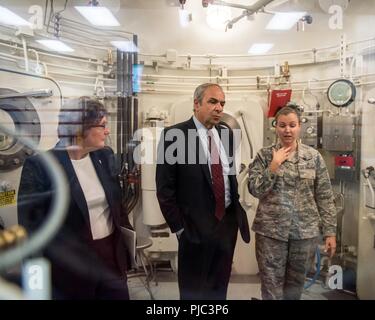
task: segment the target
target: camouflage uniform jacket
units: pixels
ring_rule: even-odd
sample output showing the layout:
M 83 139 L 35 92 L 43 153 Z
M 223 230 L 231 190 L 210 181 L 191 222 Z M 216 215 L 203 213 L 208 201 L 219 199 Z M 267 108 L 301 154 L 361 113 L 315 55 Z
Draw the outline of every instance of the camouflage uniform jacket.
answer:
M 249 192 L 259 200 L 256 216 L 252 228 L 254 232 L 276 239 L 284 241 L 291 239 L 306 239 L 318 236 L 322 227 L 323 236 L 334 236 L 336 232 L 336 212 L 333 193 L 328 172 L 323 159 L 319 152 L 308 146 L 299 143 L 297 150 L 292 158 L 285 161 L 274 175 L 268 168 L 272 160 L 272 147 L 276 150 L 282 148 L 280 144 L 264 148 L 259 151 L 254 161 L 249 165 Z

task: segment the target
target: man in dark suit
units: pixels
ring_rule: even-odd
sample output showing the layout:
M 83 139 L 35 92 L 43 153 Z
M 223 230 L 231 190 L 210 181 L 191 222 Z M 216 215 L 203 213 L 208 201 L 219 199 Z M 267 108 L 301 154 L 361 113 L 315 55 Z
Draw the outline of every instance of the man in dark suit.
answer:
M 179 241 L 178 264 L 178 279 L 181 299 L 226 299 L 238 228 L 243 239 L 247 244 L 250 240 L 249 228 L 246 214 L 239 202 L 238 188 L 235 172 L 233 131 L 219 124 L 221 119 L 225 102 L 225 96 L 221 87 L 217 84 L 207 83 L 197 87 L 194 93 L 194 116 L 188 120 L 165 129 L 162 134 L 158 148 L 158 159 L 156 174 L 157 196 L 161 210 L 172 232 L 176 233 Z

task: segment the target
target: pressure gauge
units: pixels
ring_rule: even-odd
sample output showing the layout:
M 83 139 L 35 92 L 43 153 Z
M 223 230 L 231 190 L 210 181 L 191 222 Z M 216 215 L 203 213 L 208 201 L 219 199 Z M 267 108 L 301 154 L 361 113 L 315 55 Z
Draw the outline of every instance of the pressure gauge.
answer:
M 310 135 L 314 133 L 314 127 L 311 126 L 306 129 L 306 133 Z
M 329 86 L 327 94 L 329 100 L 331 104 L 337 107 L 345 107 L 352 103 L 355 98 L 356 93 L 356 89 L 354 84 L 350 81 L 345 79 L 340 79 L 335 81 Z

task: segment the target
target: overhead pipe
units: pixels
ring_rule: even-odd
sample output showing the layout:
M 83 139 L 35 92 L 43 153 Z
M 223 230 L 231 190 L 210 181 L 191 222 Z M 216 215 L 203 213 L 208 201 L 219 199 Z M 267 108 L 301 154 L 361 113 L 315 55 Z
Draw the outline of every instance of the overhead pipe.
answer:
M 42 89 L 38 90 L 24 92 L 21 92 L 3 95 L 0 95 L 0 99 L 16 98 L 21 97 L 34 97 L 38 98 L 43 97 L 49 97 L 53 95 L 53 91 L 50 89 Z
M 197 57 L 209 59 L 220 58 L 234 58 L 239 57 L 259 59 L 259 57 L 264 56 L 290 55 L 291 54 L 304 53 L 317 52 L 336 48 L 336 49 L 340 48 L 340 44 L 332 46 L 311 49 L 288 52 L 285 52 L 269 54 L 253 56 L 245 55 L 226 55 L 222 54 L 212 55 L 206 55 L 208 54 L 200 55 L 196 54 L 194 55 L 188 54 L 178 55 L 178 57 Z M 374 41 L 375 37 L 371 38 L 350 42 L 347 43 L 348 46 L 354 45 L 362 43 Z M 164 57 L 167 55 L 163 54 L 158 55 L 147 53 L 140 53 L 139 55 L 143 57 Z M 49 55 L 51 56 L 69 58 L 69 56 L 62 55 L 60 56 L 51 54 L 39 52 L 41 54 Z M 84 58 L 87 60 L 95 60 L 93 61 L 86 61 L 89 63 L 97 63 L 95 58 L 88 58 L 90 59 Z M 88 46 L 86 47 L 95 48 L 95 46 Z M 102 50 L 104 48 L 98 47 L 97 49 Z M 75 41 L 71 43 L 81 44 Z M 40 32 L 36 34 L 43 36 Z M 132 34 L 130 31 L 125 33 Z M 12 30 L 15 28 L 7 28 Z M 66 39 L 67 42 L 70 39 Z M 4 25 L 0 27 L 5 27 Z M 81 45 L 85 47 L 86 45 Z M 108 48 L 106 46 L 106 51 Z M 14 46 L 11 47 L 15 48 Z
M 184 94 L 188 95 L 191 94 L 191 90 L 172 89 L 170 90 L 165 89 L 143 88 L 141 92 L 143 94 Z M 227 94 L 244 94 L 263 93 L 267 93 L 267 89 L 255 89 L 253 90 L 223 90 Z M 59 84 L 64 84 L 78 86 L 91 87 L 95 87 L 95 83 L 74 82 L 74 81 L 59 80 Z M 104 86 L 107 92 L 111 92 L 113 89 L 113 96 L 118 96 L 118 91 L 116 90 L 116 86 L 112 86 L 108 85 L 109 86 Z M 369 82 L 364 82 L 356 84 L 356 87 L 366 86 L 375 84 L 375 81 L 367 81 Z M 310 89 L 313 91 L 325 91 L 328 87 L 319 87 Z M 302 92 L 304 88 L 298 88 L 290 87 L 295 92 Z M 246 85 L 240 85 L 243 86 L 250 86 L 253 84 L 248 84 Z M 293 85 L 293 83 L 290 84 Z
M 185 77 L 174 76 L 160 75 L 154 75 L 146 74 L 148 75 L 143 75 L 143 77 L 157 77 L 161 78 L 165 77 L 166 78 L 174 78 L 200 79 L 198 78 L 204 79 L 208 79 L 212 77 L 185 76 Z M 74 61 L 81 62 L 83 58 L 78 59 L 74 58 L 67 58 L 66 56 L 60 55 L 53 55 L 42 52 L 39 52 L 39 54 L 43 54 L 49 56 L 55 57 L 72 60 Z M 252 76 L 234 77 L 224 77 L 216 76 L 217 79 L 231 79 L 252 78 Z M 81 69 L 72 67 L 66 66 L 67 69 L 75 70 L 90 73 L 95 71 Z M 0 42 L 0 45 L 6 46 L 17 49 L 23 49 L 16 46 L 14 46 L 6 44 Z M 93 63 L 93 61 L 84 61 L 88 63 Z M 57 66 L 57 65 L 49 63 L 48 64 L 48 65 Z M 108 74 L 111 72 L 109 71 L 105 73 L 102 74 Z M 103 65 L 103 63 L 97 63 L 95 64 Z M 23 58 L 18 57 L 14 57 L 15 58 L 21 59 Z M 7 56 L 12 57 L 14 56 L 11 55 L 7 55 Z M 274 78 L 277 76 L 270 76 Z M 29 49 L 29 51 L 31 50 L 35 50 L 33 49 Z M 234 56 L 232 55 L 228 55 L 228 57 L 230 56 Z M 7 54 L 1 53 L 2 54 L 6 55 Z M 247 58 L 250 56 L 246 56 Z
M 101 78 L 92 76 L 88 76 L 77 74 L 67 73 L 55 71 L 51 71 L 50 69 L 49 73 L 52 74 L 66 76 L 74 77 L 76 78 L 89 79 L 97 81 L 116 81 L 115 79 L 105 78 Z
M 263 56 L 275 56 L 297 54 L 302 54 L 311 53 L 333 49 L 339 49 L 340 45 L 329 46 L 320 48 L 306 49 L 280 52 L 276 53 L 271 53 L 255 55 L 243 54 L 181 54 L 177 56 L 180 58 L 189 58 L 187 57 L 194 58 L 212 59 L 229 58 L 248 58 L 256 60 Z M 143 53 L 138 54 L 143 57 L 166 57 L 166 54 L 159 55 Z
M 96 58 L 86 58 L 75 56 L 69 56 L 61 54 L 60 55 L 56 54 L 53 54 L 38 48 L 34 47 L 29 47 L 29 51 L 31 48 L 37 51 L 39 55 L 43 55 L 52 57 L 57 58 L 59 58 L 67 60 L 74 61 L 82 63 L 82 62 L 92 64 L 98 65 L 102 65 L 104 66 L 106 64 L 98 62 Z M 23 50 L 23 48 L 16 45 L 12 45 L 4 43 L 3 40 L 0 40 L 0 45 L 12 48 L 12 49 Z
M 58 82 L 55 80 L 53 78 L 39 75 L 28 73 L 16 70 L 13 70 L 5 68 L 0 68 L 0 71 L 7 72 L 11 73 L 24 75 L 42 79 L 45 79 L 50 81 L 54 83 L 58 89 L 59 91 L 60 102 L 62 106 L 62 91 L 60 86 Z
M 38 64 L 41 63 L 44 67 L 47 65 L 64 69 L 67 69 L 79 72 L 94 73 L 104 75 L 108 75 L 112 71 L 104 72 L 98 72 L 94 70 L 76 68 L 76 67 L 61 65 L 51 63 L 41 62 L 39 60 Z M 15 61 L 18 60 L 22 60 L 25 58 L 21 57 L 15 56 L 1 52 L 0 53 L 0 58 L 1 56 L 6 57 L 8 57 Z M 68 74 L 60 73 L 56 71 L 50 73 L 65 75 L 79 76 L 79 74 Z M 115 81 L 114 79 L 104 78 L 100 78 L 100 80 L 107 81 Z M 96 79 L 98 77 L 91 77 L 92 79 Z M 32 50 L 35 51 L 34 49 L 29 49 L 30 52 Z M 81 76 L 84 77 L 86 76 Z
M 75 67 L 63 65 L 62 67 L 61 65 L 48 62 L 48 63 L 46 62 L 47 65 L 54 67 L 58 67 L 75 71 L 79 72 L 90 73 L 94 73 L 98 75 L 109 75 L 111 72 L 111 70 L 104 72 L 105 71 L 100 71 L 87 69 L 83 69 Z M 114 79 L 103 79 L 106 80 L 113 80 L 114 82 Z
M 229 76 L 225 77 L 219 76 L 214 77 L 206 76 L 195 76 L 167 75 L 147 74 L 143 74 L 141 78 L 145 78 L 145 80 L 143 80 L 147 82 L 147 78 L 152 78 L 169 79 L 167 78 L 184 80 L 187 79 L 210 79 L 214 78 L 219 81 L 224 80 L 230 80 L 253 79 L 257 79 L 259 78 L 260 80 L 265 79 L 272 78 L 270 79 L 280 78 L 281 76 L 272 75 L 262 76 Z M 295 81 L 291 83 L 297 84 L 298 83 L 303 84 L 314 81 L 316 82 L 331 81 L 337 80 L 337 77 L 333 78 L 331 78 L 319 79 L 315 78 L 310 80 L 302 81 Z M 375 75 L 375 73 L 368 73 L 366 74 L 356 76 L 358 77 L 371 76 Z M 173 82 L 174 85 L 177 82 Z M 183 84 L 185 83 L 180 83 Z

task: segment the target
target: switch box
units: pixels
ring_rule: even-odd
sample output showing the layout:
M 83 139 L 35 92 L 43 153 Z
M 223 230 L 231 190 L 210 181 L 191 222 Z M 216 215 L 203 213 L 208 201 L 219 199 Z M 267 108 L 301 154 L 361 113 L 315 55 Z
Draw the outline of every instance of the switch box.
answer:
M 353 119 L 349 116 L 336 115 L 334 116 L 323 116 L 323 135 L 322 140 L 323 148 L 330 151 L 353 151 L 354 126 Z

